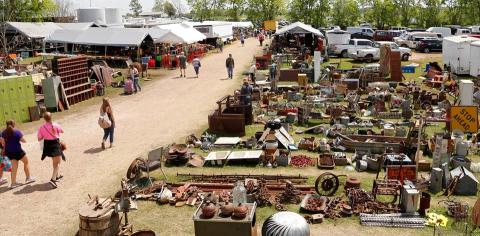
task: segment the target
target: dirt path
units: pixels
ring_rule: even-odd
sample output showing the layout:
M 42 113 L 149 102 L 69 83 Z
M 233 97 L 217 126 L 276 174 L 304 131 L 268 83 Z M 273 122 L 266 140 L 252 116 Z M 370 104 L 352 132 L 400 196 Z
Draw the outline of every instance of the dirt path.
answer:
M 101 152 L 99 146 L 103 132 L 97 124 L 99 105 L 90 106 L 56 121 L 62 125 L 66 133 L 63 137 L 69 148 L 66 153 L 68 160 L 62 164 L 61 171 L 65 178 L 58 189 L 52 190 L 48 183 L 51 173 L 51 160 L 40 161 L 40 149 L 34 132 L 25 133 L 28 142 L 24 147 L 30 158 L 32 174 L 39 179 L 36 183 L 9 191 L 6 185 L 0 187 L 0 235 L 70 235 L 72 230 L 78 223 L 78 206 L 87 199 L 87 194 L 100 195 L 119 187 L 119 179 L 125 172 L 132 159 L 139 156 L 156 147 L 168 144 L 205 126 L 209 112 L 215 108 L 215 101 L 224 95 L 229 94 L 240 84 L 239 79 L 225 81 L 226 75 L 224 61 L 228 54 L 232 53 L 236 61 L 235 73 L 239 75 L 251 61 L 255 52 L 261 49 L 253 39 L 248 39 L 245 48 L 236 43 L 226 48 L 222 54 L 214 54 L 203 59 L 200 79 L 177 79 L 178 71 L 168 72 L 166 78 L 147 86 L 139 95 L 114 97 L 112 103 L 117 122 L 115 148 Z M 24 180 L 23 170 L 19 170 L 18 180 Z M 189 67 L 186 76 L 193 76 L 193 69 Z

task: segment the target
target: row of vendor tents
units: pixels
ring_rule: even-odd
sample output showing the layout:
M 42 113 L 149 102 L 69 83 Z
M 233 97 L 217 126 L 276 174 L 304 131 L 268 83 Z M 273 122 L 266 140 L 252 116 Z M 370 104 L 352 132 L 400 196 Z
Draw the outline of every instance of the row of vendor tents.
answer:
M 444 64 L 448 65 L 452 68 L 452 72 L 456 74 L 463 75 L 470 75 L 474 77 L 480 76 L 480 38 L 462 35 L 463 36 L 456 36 L 448 37 L 444 38 L 443 43 L 443 56 Z
M 183 23 L 157 26 L 153 28 L 130 28 L 98 27 L 93 23 L 59 23 L 47 22 L 43 23 L 21 22 L 8 22 L 11 28 L 31 39 L 43 40 L 44 43 L 62 43 L 86 45 L 109 46 L 139 46 L 147 37 L 151 37 L 155 43 L 184 43 L 189 44 L 201 41 L 206 39 L 205 35 L 194 28 L 190 25 Z

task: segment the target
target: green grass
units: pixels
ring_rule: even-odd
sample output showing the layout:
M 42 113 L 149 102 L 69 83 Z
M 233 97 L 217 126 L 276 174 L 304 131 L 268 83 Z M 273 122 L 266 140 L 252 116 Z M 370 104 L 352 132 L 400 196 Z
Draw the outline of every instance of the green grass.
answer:
M 147 228 L 166 235 L 170 234 L 181 235 L 194 235 L 192 216 L 196 207 L 185 206 L 180 208 L 166 205 L 159 205 L 154 202 L 139 201 L 139 210 L 131 213 L 130 218 L 136 229 Z M 296 175 L 300 174 L 308 177 L 307 184 L 313 185 L 317 177 L 326 171 L 315 167 L 299 168 L 289 167 L 265 168 L 260 165 L 226 165 L 222 167 L 214 167 L 192 168 L 168 166 L 163 168 L 170 182 L 182 182 L 186 180 L 175 175 L 179 173 L 204 174 L 271 174 Z M 362 227 L 357 216 L 333 220 L 327 218 L 323 224 L 311 225 L 312 235 L 322 235 L 322 231 L 327 235 L 366 235 L 375 234 L 390 235 L 394 234 L 403 235 L 427 236 L 433 234 L 433 230 L 430 226 L 422 229 L 407 229 L 372 227 Z M 371 190 L 376 173 L 348 171 L 344 167 L 338 166 L 333 170 L 327 171 L 340 175 L 350 175 L 362 179 L 362 189 Z M 265 219 L 276 212 L 276 208 L 272 207 L 257 208 L 257 223 L 259 230 Z M 430 211 L 446 215 L 446 209 L 439 201 L 446 198 L 440 194 L 432 196 Z M 423 73 L 426 62 L 431 61 L 431 59 L 417 61 L 403 62 L 404 64 L 417 63 L 421 65 L 417 69 L 415 74 L 405 74 L 407 80 L 417 80 Z M 462 235 L 463 225 L 452 225 L 453 221 L 450 217 L 450 222 L 447 228 L 441 229 L 442 235 Z M 314 137 L 318 139 L 323 138 L 324 134 L 295 134 L 295 130 L 305 128 L 294 125 L 290 129 L 290 133 L 297 142 L 304 137 Z M 330 63 L 335 62 L 341 62 L 340 68 L 347 69 L 364 64 L 354 62 L 348 59 L 331 59 Z M 263 125 L 247 125 L 245 139 L 253 135 L 258 131 L 263 131 Z M 435 133 L 442 132 L 445 127 L 443 123 L 437 126 L 427 126 L 426 135 L 430 137 Z M 468 202 L 471 207 L 479 196 L 454 196 L 456 200 Z M 340 177 L 341 184 L 335 196 L 344 196 L 343 185 L 346 177 Z M 311 157 L 318 157 L 317 153 L 300 150 L 292 154 L 305 154 Z M 294 212 L 300 213 L 299 205 L 287 205 L 288 209 Z M 308 126 L 329 122 L 325 120 L 312 120 Z M 151 174 L 155 179 L 162 179 L 161 172 L 156 171 Z M 476 155 L 469 155 L 473 162 L 480 162 L 480 156 Z M 198 154 L 206 156 L 208 154 L 196 148 L 190 150 Z M 419 172 L 420 176 L 428 176 L 429 172 Z M 425 157 L 429 162 L 432 158 Z M 386 174 L 382 172 L 380 178 Z M 480 174 L 475 174 L 478 179 Z M 349 157 L 353 153 L 347 153 Z M 201 130 L 206 130 L 203 126 Z M 476 235 L 480 235 L 478 231 Z

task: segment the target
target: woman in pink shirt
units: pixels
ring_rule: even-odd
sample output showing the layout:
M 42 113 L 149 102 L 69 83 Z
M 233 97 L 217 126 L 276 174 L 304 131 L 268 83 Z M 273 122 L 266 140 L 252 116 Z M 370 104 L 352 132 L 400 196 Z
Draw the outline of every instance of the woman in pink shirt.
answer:
M 43 161 L 47 157 L 52 157 L 53 169 L 52 177 L 50 183 L 54 189 L 58 187 L 57 183 L 63 176 L 59 174 L 59 168 L 62 157 L 65 160 L 59 139 L 60 137 L 60 133 L 64 133 L 63 132 L 62 128 L 57 124 L 52 123 L 51 113 L 47 112 L 43 115 L 45 122 L 45 124 L 40 127 L 38 131 L 38 140 L 44 142 L 43 148 L 42 159 Z

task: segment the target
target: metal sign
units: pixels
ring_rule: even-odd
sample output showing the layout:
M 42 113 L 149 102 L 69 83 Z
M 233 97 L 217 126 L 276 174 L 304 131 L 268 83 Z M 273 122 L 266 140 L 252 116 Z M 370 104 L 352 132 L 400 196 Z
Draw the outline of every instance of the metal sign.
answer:
M 478 131 L 478 106 L 452 106 L 450 109 L 450 131 L 459 130 L 464 132 L 468 132 L 475 133 Z

